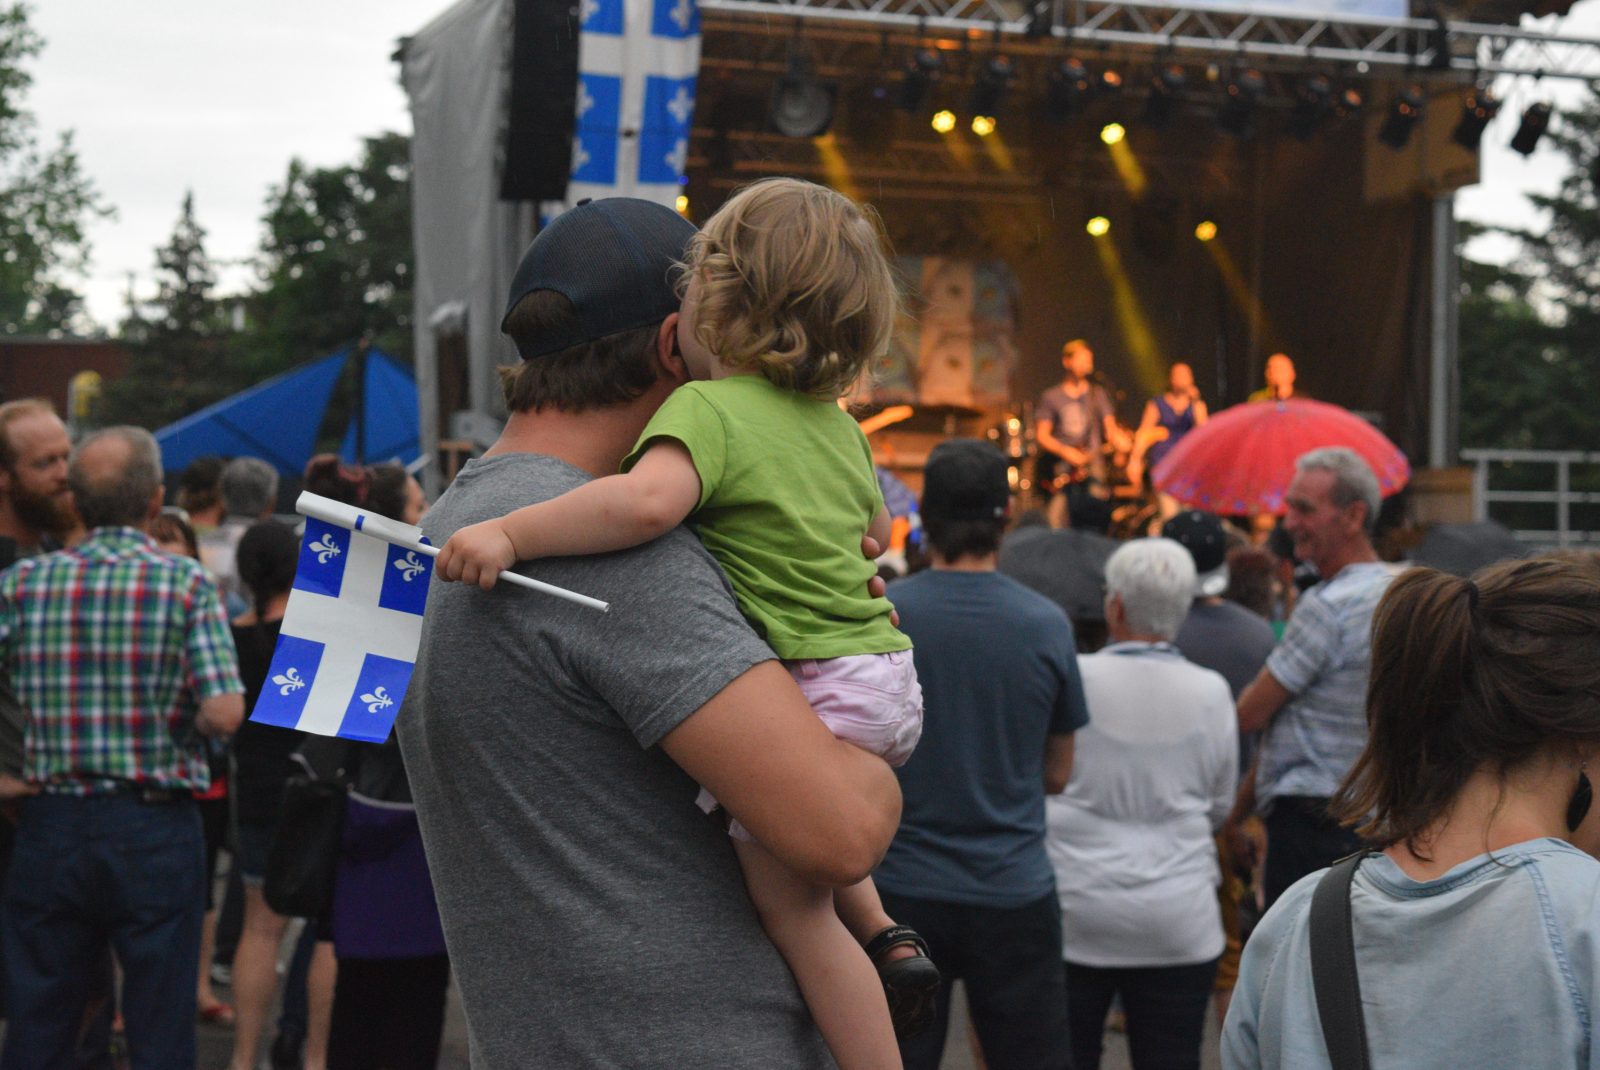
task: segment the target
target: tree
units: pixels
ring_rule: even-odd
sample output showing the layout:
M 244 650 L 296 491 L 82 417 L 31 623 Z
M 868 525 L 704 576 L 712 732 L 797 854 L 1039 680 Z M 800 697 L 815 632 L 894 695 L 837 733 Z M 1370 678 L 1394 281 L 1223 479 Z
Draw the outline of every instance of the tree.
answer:
M 284 183 L 270 191 L 259 260 L 260 286 L 248 297 L 250 363 L 258 376 L 274 373 L 366 338 L 389 353 L 409 361 L 411 352 L 412 255 L 409 137 L 393 132 L 366 139 L 358 163 L 334 168 L 309 168 L 299 160 L 291 161 Z
M 1592 449 L 1600 437 L 1600 420 L 1592 402 L 1594 382 L 1600 381 L 1600 88 L 1593 88 L 1581 107 L 1564 114 L 1548 135 L 1572 165 L 1554 194 L 1531 194 L 1528 199 L 1550 219 L 1546 230 L 1504 231 L 1517 239 L 1521 253 L 1509 266 L 1479 263 L 1462 256 L 1462 296 L 1460 305 L 1461 445 L 1471 448 Z M 1463 223 L 1463 242 L 1492 229 Z
M 82 301 L 68 281 L 85 270 L 89 257 L 88 226 L 93 219 L 112 214 L 83 172 L 69 131 L 62 133 L 53 148 L 40 146 L 33 117 L 20 102 L 33 81 L 26 65 L 41 50 L 43 42 L 28 24 L 26 6 L 16 3 L 0 8 L 0 331 L 9 334 L 67 332 L 82 322 Z
M 106 390 L 105 415 L 110 422 L 128 422 L 156 428 L 197 410 L 243 386 L 247 381 L 241 370 L 227 360 L 228 331 L 222 307 L 214 295 L 216 275 L 204 247 L 205 232 L 195 217 L 193 195 L 186 194 L 179 219 L 169 242 L 157 251 L 157 297 L 143 309 L 133 308 L 129 320 L 138 319 L 139 337 L 126 336 L 130 344 L 128 372 Z

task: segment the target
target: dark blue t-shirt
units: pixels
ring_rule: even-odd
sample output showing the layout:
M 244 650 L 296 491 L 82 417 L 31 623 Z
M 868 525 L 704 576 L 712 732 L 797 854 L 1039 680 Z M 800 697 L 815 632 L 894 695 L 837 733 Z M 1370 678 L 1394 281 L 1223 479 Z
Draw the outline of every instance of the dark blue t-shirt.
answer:
M 1055 603 L 1000 573 L 928 570 L 892 584 L 888 593 L 910 638 L 925 705 L 924 729 L 918 748 L 898 773 L 904 800 L 901 826 L 874 880 L 897 895 L 943 902 L 1000 907 L 1022 906 L 1054 893 L 1053 873 L 1045 851 L 1044 756 L 1047 736 L 1071 733 L 1088 722 L 1070 621 Z

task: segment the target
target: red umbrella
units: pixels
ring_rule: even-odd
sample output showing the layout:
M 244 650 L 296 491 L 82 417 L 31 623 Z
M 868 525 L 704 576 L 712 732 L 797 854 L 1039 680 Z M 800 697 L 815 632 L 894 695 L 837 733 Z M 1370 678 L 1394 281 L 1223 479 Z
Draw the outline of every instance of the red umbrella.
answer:
M 1305 400 L 1245 403 L 1227 409 L 1185 435 L 1151 472 L 1155 487 L 1184 503 L 1220 514 L 1237 515 L 1264 512 L 1281 515 L 1285 510 L 1284 497 L 1298 457 L 1316 448 L 1340 446 L 1352 448 L 1371 465 L 1385 497 L 1401 489 L 1409 481 L 1410 465 L 1402 452 L 1369 422 L 1335 405 Z

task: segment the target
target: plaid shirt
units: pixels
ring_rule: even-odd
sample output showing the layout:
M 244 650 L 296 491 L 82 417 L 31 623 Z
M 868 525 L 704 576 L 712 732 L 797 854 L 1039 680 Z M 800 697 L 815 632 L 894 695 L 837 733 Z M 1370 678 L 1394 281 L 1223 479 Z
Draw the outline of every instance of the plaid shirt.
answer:
M 198 562 L 160 552 L 146 535 L 134 528 L 96 528 L 80 546 L 22 562 L 0 575 L 0 664 L 9 667 L 15 691 L 30 712 L 26 733 L 24 778 L 54 794 L 102 795 L 130 784 L 201 791 L 209 785 L 208 762 L 194 723 L 200 699 L 243 691 L 231 635 L 215 586 Z

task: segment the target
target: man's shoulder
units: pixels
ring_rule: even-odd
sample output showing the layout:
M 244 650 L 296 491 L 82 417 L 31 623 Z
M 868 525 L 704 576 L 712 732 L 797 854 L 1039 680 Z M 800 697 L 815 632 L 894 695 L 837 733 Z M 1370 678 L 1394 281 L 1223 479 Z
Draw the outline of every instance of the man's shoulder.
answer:
M 1321 582 L 1307 592 L 1305 596 L 1324 603 L 1337 613 L 1358 610 L 1370 610 L 1400 572 L 1399 567 L 1386 562 L 1367 562 L 1346 567 L 1330 580 Z
M 1067 615 L 1057 603 L 1004 573 L 997 570 L 976 574 L 985 578 L 977 582 L 985 584 L 985 593 L 1001 603 L 1006 618 L 1019 618 L 1027 622 L 1042 621 L 1069 624 Z M 902 609 L 902 603 L 920 603 L 931 609 L 938 609 L 948 596 L 953 585 L 971 583 L 974 573 L 948 572 L 930 568 L 894 582 L 889 587 L 889 599 Z

